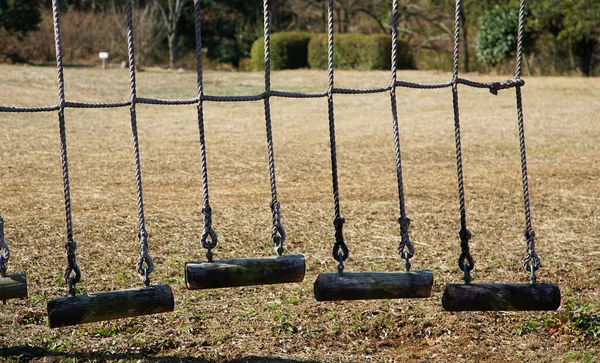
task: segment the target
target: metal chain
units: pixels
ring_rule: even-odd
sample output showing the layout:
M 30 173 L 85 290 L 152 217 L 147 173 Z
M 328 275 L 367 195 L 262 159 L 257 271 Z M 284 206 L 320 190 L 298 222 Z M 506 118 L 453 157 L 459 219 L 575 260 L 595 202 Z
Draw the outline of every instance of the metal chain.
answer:
M 461 17 L 462 5 L 461 0 L 456 0 L 455 17 L 454 49 L 453 60 L 453 79 L 452 90 L 454 117 L 457 172 L 460 217 L 461 227 L 459 234 L 461 245 L 461 254 L 458 260 L 458 265 L 460 269 L 464 274 L 464 281 L 468 284 L 471 280 L 470 272 L 474 267 L 474 261 L 470 253 L 469 242 L 471 234 L 467 227 L 465 197 L 462 160 L 460 125 L 460 119 L 457 84 L 459 69 L 459 57 L 460 35 Z
M 541 266 L 541 262 L 535 250 L 535 232 L 532 227 L 531 214 L 530 199 L 527 168 L 523 110 L 521 90 L 521 85 L 515 86 L 516 94 L 517 115 L 518 123 L 518 130 L 520 149 L 520 156 L 522 176 L 525 222 L 524 237 L 527 242 L 527 251 L 523 261 L 524 269 L 530 273 L 530 281 L 535 284 L 536 280 L 535 272 Z M 520 80 L 522 70 L 523 56 L 523 40 L 525 16 L 525 0 L 521 0 L 519 10 L 519 19 L 517 41 L 516 64 L 515 79 Z
M 398 0 L 393 0 L 392 11 L 392 40 L 391 63 L 391 82 L 392 86 L 390 90 L 390 96 L 394 138 L 394 146 L 395 152 L 399 202 L 400 210 L 400 217 L 397 219 L 400 226 L 400 240 L 398 248 L 400 257 L 405 260 L 404 266 L 406 271 L 410 271 L 411 265 L 410 260 L 414 255 L 414 247 L 410 239 L 409 232 L 410 220 L 406 215 L 401 156 L 399 126 L 397 108 L 396 92 L 397 70 L 397 58 L 398 46 L 397 42 L 398 34 L 397 30 L 398 24 Z
M 349 257 L 349 250 L 344 240 L 343 231 L 343 225 L 345 221 L 341 216 L 340 208 L 337 167 L 337 158 L 335 132 L 334 105 L 333 99 L 334 87 L 334 23 L 333 19 L 334 5 L 333 0 L 328 0 L 328 87 L 327 91 L 328 111 L 330 139 L 331 164 L 332 176 L 332 185 L 334 208 L 334 218 L 333 223 L 335 231 L 335 240 L 332 252 L 334 260 L 338 261 L 337 270 L 341 273 L 344 268 L 343 262 Z
M 58 108 L 59 129 L 61 148 L 62 171 L 63 177 L 63 190 L 65 206 L 65 223 L 67 235 L 67 240 L 65 247 L 68 263 L 64 273 L 64 279 L 68 286 L 68 291 L 71 296 L 75 296 L 76 292 L 76 284 L 81 280 L 81 272 L 76 261 L 76 251 L 77 245 L 73 238 L 72 209 L 71 204 L 70 187 L 68 167 L 68 159 L 66 135 L 65 118 L 64 110 L 65 108 L 65 92 L 62 53 L 62 48 L 60 32 L 59 9 L 58 0 L 52 0 L 56 59 L 57 63 L 58 94 L 59 98 Z
M 264 28 L 264 51 L 265 81 L 265 89 L 264 106 L 266 130 L 268 155 L 269 165 L 270 183 L 272 198 L 270 206 L 272 213 L 272 222 L 273 226 L 271 232 L 271 237 L 275 246 L 274 249 L 277 255 L 281 256 L 284 250 L 283 245 L 286 238 L 286 233 L 281 221 L 280 204 L 277 199 L 276 179 L 275 170 L 275 162 L 273 146 L 270 106 L 271 87 L 270 80 L 270 23 L 269 0 L 263 0 Z
M 128 51 L 130 82 L 130 92 L 131 98 L 130 113 L 132 134 L 134 155 L 134 161 L 138 206 L 139 228 L 138 237 L 140 249 L 140 253 L 136 265 L 136 269 L 142 278 L 145 286 L 150 286 L 150 274 L 154 268 L 152 259 L 148 252 L 148 233 L 145 225 L 144 206 L 142 188 L 142 184 L 141 167 L 136 115 L 136 103 L 137 99 L 136 92 L 136 87 L 134 47 L 132 7 L 131 0 L 126 0 L 127 31 Z
M 200 238 L 200 242 L 203 248 L 207 249 L 206 257 L 209 262 L 213 262 L 213 254 L 212 249 L 216 247 L 218 240 L 217 234 L 212 227 L 212 209 L 209 202 L 209 191 L 205 136 L 204 128 L 203 101 L 204 96 L 203 89 L 202 51 L 201 28 L 202 22 L 201 17 L 200 4 L 200 0 L 194 0 L 195 29 L 197 68 L 198 102 L 197 107 L 201 168 L 203 197 L 203 205 L 202 212 L 204 216 L 204 228 Z

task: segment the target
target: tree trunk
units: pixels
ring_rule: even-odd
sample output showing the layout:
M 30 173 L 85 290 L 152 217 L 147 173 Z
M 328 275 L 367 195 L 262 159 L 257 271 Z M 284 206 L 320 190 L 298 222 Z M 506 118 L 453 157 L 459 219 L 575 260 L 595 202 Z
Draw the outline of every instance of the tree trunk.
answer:
M 176 33 L 173 33 L 168 35 L 169 56 L 169 66 L 170 70 L 175 68 L 176 56 L 177 47 L 176 46 Z
M 587 77 L 592 76 L 593 70 L 593 58 L 594 52 L 597 42 L 595 39 L 587 38 L 587 37 L 575 43 L 573 47 L 573 51 L 579 59 L 579 68 L 582 74 Z

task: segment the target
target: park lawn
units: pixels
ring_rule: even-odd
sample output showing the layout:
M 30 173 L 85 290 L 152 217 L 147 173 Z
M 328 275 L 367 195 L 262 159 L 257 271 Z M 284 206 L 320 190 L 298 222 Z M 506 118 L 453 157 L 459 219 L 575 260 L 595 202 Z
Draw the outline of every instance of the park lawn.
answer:
M 543 262 L 537 281 L 559 283 L 563 303 L 558 312 L 446 313 L 440 305 L 445 282 L 460 282 L 461 274 L 456 265 L 460 249 L 452 100 L 450 90 L 397 90 L 407 214 L 411 219 L 411 237 L 416 249 L 412 268 L 432 270 L 435 280 L 432 298 L 417 300 L 315 302 L 311 285 L 319 273 L 336 271 L 330 250 L 333 242 L 333 212 L 326 99 L 271 99 L 277 184 L 288 253 L 304 253 L 308 270 L 303 283 L 188 292 L 184 287 L 183 263 L 205 258 L 198 239 L 203 227 L 197 116 L 195 106 L 137 106 L 146 217 L 154 263 L 153 282 L 170 284 L 175 294 L 176 312 L 54 330 L 47 328 L 46 302 L 67 292 L 61 276 L 66 265 L 64 215 L 57 113 L 0 113 L 0 214 L 5 218 L 5 236 L 12 249 L 8 273 L 27 272 L 30 298 L 0 305 L 0 358 L 9 360 L 70 361 L 94 360 L 304 362 L 482 361 L 591 362 L 600 359 L 600 321 L 598 304 L 600 237 L 600 83 L 590 78 L 527 78 L 523 92 L 530 189 L 537 250 Z M 142 286 L 134 268 L 137 257 L 137 206 L 128 108 L 99 110 L 66 109 L 66 122 L 75 236 L 82 275 L 80 291 L 93 292 Z M 476 282 L 528 282 L 521 263 L 526 248 L 522 236 L 524 221 L 514 89 L 494 95 L 485 90 L 459 87 L 468 226 L 473 234 L 470 249 L 477 263 L 473 275 Z M 403 262 L 398 259 L 398 204 L 390 104 L 388 94 L 335 95 L 335 107 L 341 211 L 345 220 L 344 233 L 352 254 L 346 265 L 347 271 L 401 271 Z M 272 255 L 270 197 L 263 101 L 244 103 L 206 103 L 204 110 L 213 227 L 219 235 L 216 259 Z M 55 68 L 0 65 L 0 105 L 48 105 L 57 103 Z M 70 101 L 121 101 L 129 98 L 129 77 L 125 69 L 66 68 L 66 98 Z M 197 96 L 196 73 L 151 69 L 138 73 L 138 97 L 189 98 Z M 206 95 L 259 94 L 264 86 L 263 74 L 207 71 L 204 78 Z M 326 71 L 297 70 L 272 73 L 273 90 L 324 91 L 328 84 Z M 336 87 L 373 87 L 389 83 L 389 72 L 336 71 Z M 443 82 L 451 77 L 445 72 L 399 71 L 398 79 L 420 82 Z M 468 74 L 463 77 L 487 82 L 511 77 Z

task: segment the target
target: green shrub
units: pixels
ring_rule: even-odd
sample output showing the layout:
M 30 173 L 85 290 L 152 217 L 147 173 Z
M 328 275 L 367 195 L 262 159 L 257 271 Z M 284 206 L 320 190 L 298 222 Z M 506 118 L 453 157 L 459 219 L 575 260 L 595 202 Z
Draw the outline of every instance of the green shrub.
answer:
M 336 34 L 334 40 L 334 64 L 336 68 L 343 69 L 358 69 L 381 70 L 389 69 L 391 65 L 391 36 L 383 34 L 373 34 L 369 35 L 357 34 Z M 308 63 L 311 68 L 322 69 L 326 69 L 328 65 L 327 35 L 325 34 L 312 35 L 308 48 Z M 399 69 L 414 69 L 414 62 L 407 43 L 400 41 L 398 43 L 397 65 Z
M 281 32 L 272 34 L 270 38 L 270 65 L 272 70 L 291 69 L 304 68 L 308 67 L 308 57 L 307 59 L 308 44 L 310 40 L 310 34 L 303 32 Z M 256 70 L 260 70 L 264 68 L 264 38 L 260 36 L 253 44 L 251 50 L 251 61 L 252 69 Z

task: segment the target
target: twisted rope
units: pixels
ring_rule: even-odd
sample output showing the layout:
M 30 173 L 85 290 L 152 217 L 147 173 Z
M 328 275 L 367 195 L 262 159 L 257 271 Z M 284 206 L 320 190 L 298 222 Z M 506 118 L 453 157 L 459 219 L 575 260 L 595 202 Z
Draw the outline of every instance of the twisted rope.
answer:
M 454 118 L 457 174 L 459 201 L 459 208 L 461 228 L 459 234 L 461 245 L 461 254 L 458 260 L 458 266 L 464 273 L 464 282 L 468 284 L 471 280 L 470 272 L 474 266 L 474 261 L 470 253 L 469 242 L 471 234 L 467 227 L 465 197 L 462 160 L 460 125 L 460 118 L 457 83 L 459 70 L 459 59 L 460 33 L 462 5 L 461 0 L 457 0 L 455 10 L 455 28 L 454 39 L 453 62 L 453 78 L 452 91 Z
M 57 64 L 58 96 L 59 96 L 58 111 L 60 141 L 61 145 L 61 154 L 63 181 L 63 189 L 65 208 L 65 223 L 67 235 L 67 240 L 65 247 L 67 258 L 67 266 L 64 272 L 64 279 L 68 286 L 68 291 L 71 296 L 75 296 L 76 292 L 76 284 L 80 281 L 81 273 L 76 261 L 76 251 L 77 245 L 73 238 L 72 212 L 70 190 L 66 133 L 64 109 L 66 104 L 65 97 L 65 91 L 62 55 L 62 46 L 61 42 L 58 0 L 52 0 L 53 14 L 55 49 Z
M 0 277 L 5 277 L 7 269 L 6 263 L 7 264 L 10 258 L 10 250 L 5 240 L 4 229 L 4 220 L 0 215 Z
M 139 257 L 136 265 L 136 269 L 142 278 L 145 286 L 149 286 L 151 281 L 149 275 L 153 271 L 154 267 L 151 257 L 148 252 L 148 233 L 145 225 L 144 206 L 142 186 L 141 166 L 136 114 L 136 104 L 137 100 L 136 89 L 135 61 L 132 8 L 131 0 L 126 0 L 127 35 L 130 84 L 130 112 L 134 157 L 135 176 L 136 182 L 138 214 L 139 220 L 139 231 L 137 236 L 139 241 L 140 251 Z
M 521 86 L 516 86 L 516 99 L 520 155 L 522 178 L 525 221 L 524 237 L 527 242 L 527 251 L 523 261 L 524 269 L 530 273 L 530 281 L 535 284 L 536 281 L 535 271 L 541 266 L 541 262 L 535 250 L 535 232 L 532 227 L 530 199 L 527 166 L 523 110 L 521 90 Z M 518 81 L 521 77 L 523 58 L 523 40 L 525 16 L 525 0 L 520 0 L 517 42 L 516 63 L 515 77 Z
M 210 207 L 209 196 L 208 171 L 207 166 L 206 149 L 204 127 L 203 104 L 204 95 L 203 90 L 202 51 L 201 28 L 201 17 L 200 4 L 199 0 L 194 0 L 194 7 L 195 29 L 197 69 L 197 83 L 198 87 L 197 108 L 199 137 L 203 198 L 203 205 L 202 212 L 204 216 L 204 228 L 200 238 L 200 242 L 203 248 L 207 250 L 206 255 L 207 261 L 212 262 L 213 256 L 212 249 L 216 247 L 218 240 L 217 234 L 212 227 L 212 208 Z
M 264 63 L 265 71 L 264 76 L 265 82 L 264 103 L 264 107 L 266 131 L 268 156 L 270 183 L 272 198 L 270 206 L 272 213 L 272 223 L 271 238 L 275 246 L 275 251 L 278 256 L 282 255 L 284 250 L 283 245 L 286 238 L 286 233 L 281 221 L 281 217 L 280 204 L 277 199 L 274 151 L 273 144 L 270 105 L 271 88 L 270 79 L 270 23 L 269 0 L 263 0 L 264 28 Z
M 390 89 L 390 99 L 392 118 L 394 137 L 394 146 L 396 162 L 397 181 L 400 215 L 398 219 L 400 227 L 400 240 L 398 250 L 401 258 L 405 260 L 404 266 L 406 271 L 409 271 L 411 266 L 410 260 L 414 255 L 414 246 L 410 240 L 409 231 L 410 220 L 406 215 L 405 201 L 403 181 L 400 140 L 396 95 L 397 79 L 397 68 L 398 36 L 397 28 L 398 26 L 398 0 L 393 0 L 392 7 L 392 39 L 391 62 L 391 85 L 393 85 Z
M 337 270 L 341 273 L 344 268 L 343 262 L 349 257 L 349 250 L 344 240 L 343 231 L 343 225 L 345 220 L 341 217 L 338 180 L 337 165 L 336 139 L 335 134 L 334 103 L 333 99 L 334 89 L 334 21 L 333 16 L 334 8 L 334 4 L 333 0 L 328 0 L 328 87 L 327 92 L 330 144 L 332 179 L 332 187 L 334 207 L 334 218 L 333 222 L 335 230 L 335 240 L 332 252 L 333 257 L 338 263 Z

